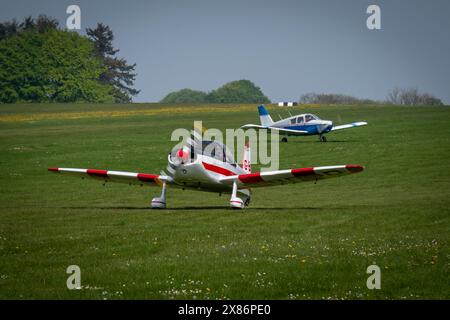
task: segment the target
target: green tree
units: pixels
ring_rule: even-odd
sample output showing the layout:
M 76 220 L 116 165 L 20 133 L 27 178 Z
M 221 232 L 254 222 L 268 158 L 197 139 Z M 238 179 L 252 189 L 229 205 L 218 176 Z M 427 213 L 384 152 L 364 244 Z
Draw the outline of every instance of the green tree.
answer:
M 209 93 L 206 98 L 208 102 L 215 103 L 270 103 L 270 100 L 262 93 L 261 89 L 254 84 L 248 80 L 239 80 L 230 82 L 215 90 Z
M 28 30 L 36 30 L 41 33 L 44 33 L 50 30 L 54 30 L 58 29 L 59 24 L 57 20 L 52 18 L 45 15 L 39 15 L 36 21 L 30 16 L 26 17 L 23 22 L 19 24 L 15 19 L 1 23 L 0 24 L 0 40 L 8 38 L 21 33 Z
M 172 104 L 179 103 L 205 103 L 206 101 L 206 93 L 205 93 L 201 91 L 196 91 L 188 88 L 170 93 L 159 102 L 164 103 L 174 103 Z
M 6 103 L 23 102 L 110 102 L 114 100 L 111 87 L 99 82 L 99 77 L 105 70 L 101 60 L 96 56 L 92 42 L 74 32 L 59 30 L 44 22 L 39 28 L 30 28 L 0 41 L 0 59 L 2 63 L 0 69 L 0 102 Z

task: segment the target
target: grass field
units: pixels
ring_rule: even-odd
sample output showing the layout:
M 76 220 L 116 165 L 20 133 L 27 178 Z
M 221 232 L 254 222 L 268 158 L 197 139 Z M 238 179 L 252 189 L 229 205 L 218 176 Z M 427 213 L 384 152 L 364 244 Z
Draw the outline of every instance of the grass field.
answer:
M 48 173 L 47 167 L 78 167 L 159 173 L 166 165 L 166 156 L 173 145 L 169 136 L 175 128 L 192 128 L 193 120 L 202 120 L 207 128 L 236 128 L 245 123 L 259 123 L 255 106 L 171 106 L 139 105 L 0 105 L 0 299 L 128 299 L 133 298 L 156 299 L 184 298 L 191 299 L 450 299 L 450 107 L 408 107 L 376 106 L 372 107 L 324 106 L 298 107 L 290 111 L 308 111 L 338 123 L 360 120 L 368 120 L 369 126 L 327 135 L 329 142 L 321 144 L 316 137 L 291 138 L 289 143 L 280 145 L 280 168 L 344 164 L 361 164 L 367 168 L 363 173 L 337 179 L 255 190 L 250 208 L 237 212 L 228 208 L 228 196 L 168 189 L 168 210 L 153 211 L 148 208 L 151 198 L 161 191 L 157 188 L 107 184 Z M 368 290 L 366 268 L 373 263 L 381 267 L 381 290 Z M 81 290 L 68 290 L 66 269 L 70 264 L 81 267 Z M 271 108 L 273 117 L 286 112 Z

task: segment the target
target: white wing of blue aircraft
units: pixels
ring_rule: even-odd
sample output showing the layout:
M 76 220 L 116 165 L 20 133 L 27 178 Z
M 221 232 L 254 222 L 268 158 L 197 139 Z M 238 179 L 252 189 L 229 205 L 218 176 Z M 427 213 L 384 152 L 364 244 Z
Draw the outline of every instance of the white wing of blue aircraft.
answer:
M 287 142 L 287 136 L 294 136 L 319 135 L 320 141 L 325 142 L 327 141 L 324 134 L 334 131 L 366 125 L 367 125 L 367 122 L 356 122 L 337 126 L 333 126 L 333 122 L 329 120 L 323 120 L 313 114 L 300 114 L 274 122 L 265 107 L 262 105 L 258 107 L 261 125 L 247 124 L 241 127 L 243 129 L 251 129 L 249 128 L 257 129 L 274 130 L 278 131 L 280 135 L 283 135 L 282 142 Z

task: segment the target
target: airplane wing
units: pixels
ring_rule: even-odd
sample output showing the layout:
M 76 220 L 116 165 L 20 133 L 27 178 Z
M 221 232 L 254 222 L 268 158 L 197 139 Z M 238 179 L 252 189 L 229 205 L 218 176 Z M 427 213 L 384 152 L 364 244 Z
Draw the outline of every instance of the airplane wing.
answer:
M 331 130 L 332 131 L 340 130 L 350 128 L 361 126 L 367 125 L 369 123 L 365 122 L 356 122 L 354 123 L 341 125 L 333 127 Z
M 271 186 L 310 181 L 315 181 L 323 179 L 338 177 L 363 171 L 365 167 L 357 165 L 339 165 L 337 166 L 328 166 L 318 167 L 300 168 L 284 170 L 272 171 L 237 175 L 225 177 L 220 180 L 222 183 L 231 184 L 236 181 L 239 188 L 250 188 Z
M 147 185 L 153 186 L 161 185 L 163 181 L 169 183 L 173 181 L 171 177 L 167 176 L 163 176 L 154 174 L 138 173 L 117 171 L 113 171 L 92 169 L 63 168 L 62 168 L 49 168 L 48 171 L 59 173 L 67 174 L 77 176 L 84 178 L 86 177 L 104 181 L 105 182 L 115 182 L 140 185 Z
M 289 129 L 274 127 L 257 125 L 253 124 L 248 124 L 243 126 L 242 125 L 241 129 L 255 129 L 259 130 L 263 129 L 271 131 L 269 130 L 272 130 L 277 131 L 282 134 L 285 133 L 291 135 L 303 135 L 308 133 L 308 131 L 298 130 Z

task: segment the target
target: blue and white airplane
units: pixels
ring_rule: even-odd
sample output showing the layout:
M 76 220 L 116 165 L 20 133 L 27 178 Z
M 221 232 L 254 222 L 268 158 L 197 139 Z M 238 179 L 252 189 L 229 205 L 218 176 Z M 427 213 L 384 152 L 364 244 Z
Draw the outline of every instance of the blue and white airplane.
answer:
M 313 114 L 300 114 L 274 122 L 266 109 L 262 104 L 258 108 L 261 125 L 247 124 L 241 127 L 243 129 L 251 129 L 249 128 L 257 129 L 274 130 L 278 131 L 280 135 L 283 135 L 282 142 L 288 142 L 287 136 L 296 136 L 319 135 L 319 140 L 326 143 L 327 140 L 324 134 L 334 131 L 366 125 L 367 125 L 367 122 L 356 122 L 337 126 L 333 126 L 333 122 L 329 120 L 323 120 Z

